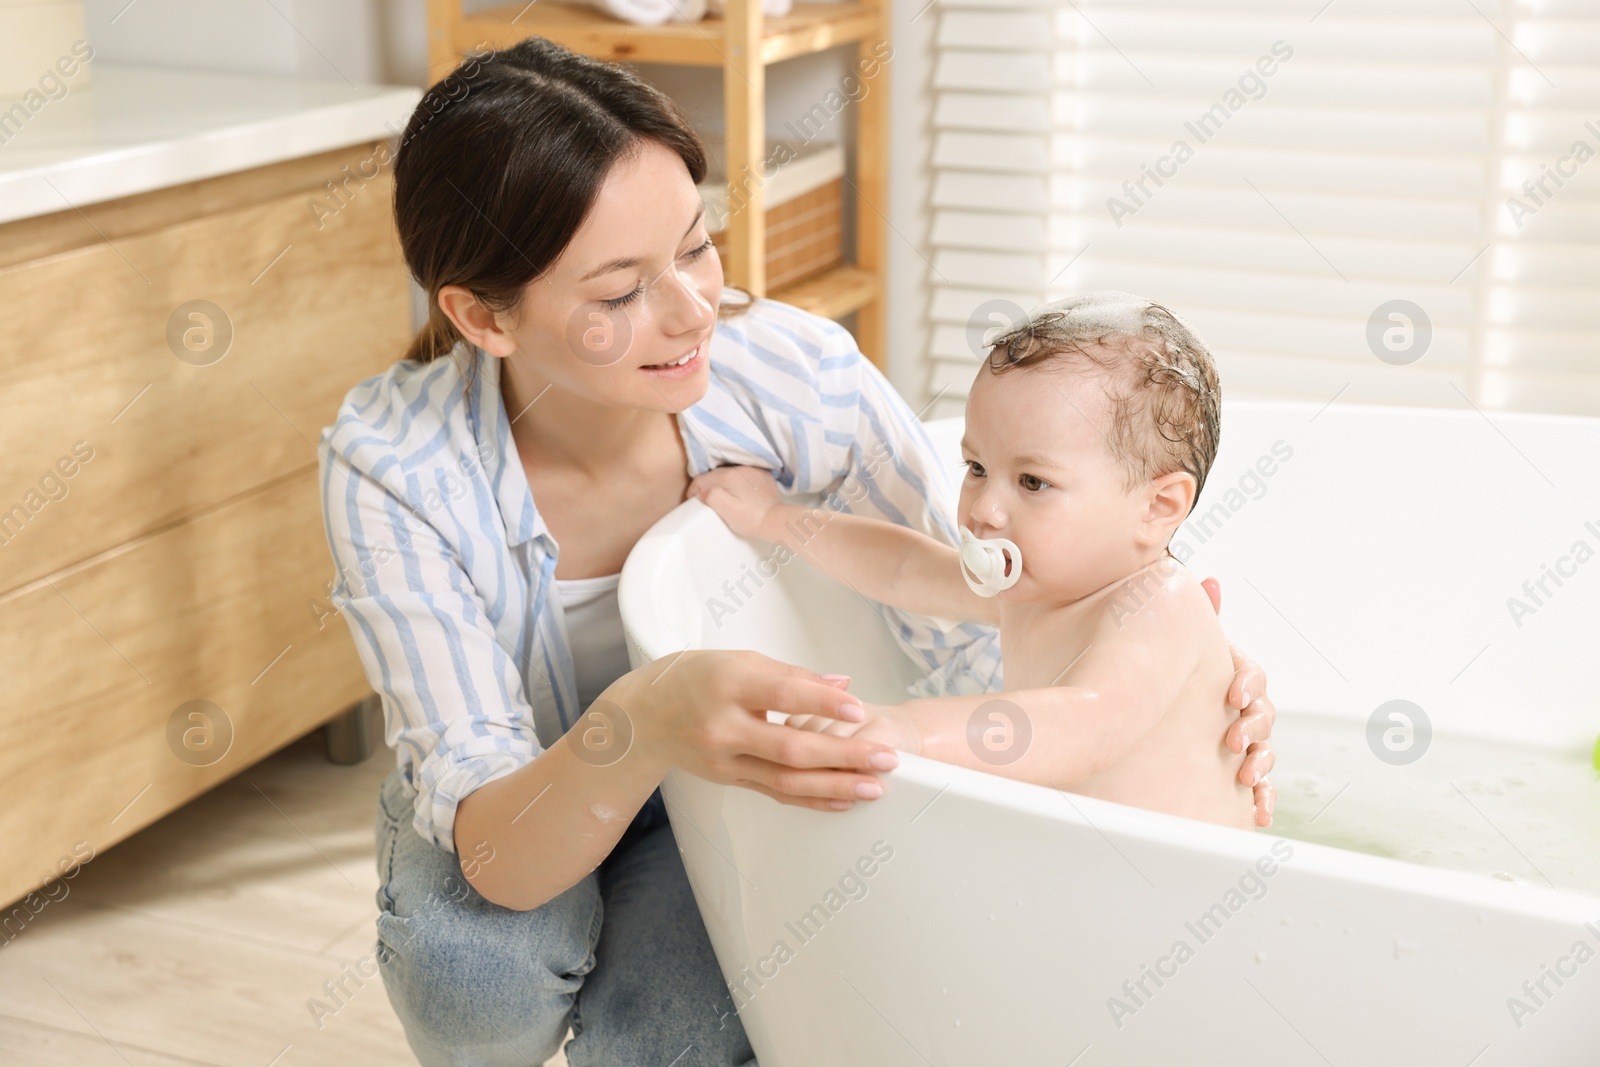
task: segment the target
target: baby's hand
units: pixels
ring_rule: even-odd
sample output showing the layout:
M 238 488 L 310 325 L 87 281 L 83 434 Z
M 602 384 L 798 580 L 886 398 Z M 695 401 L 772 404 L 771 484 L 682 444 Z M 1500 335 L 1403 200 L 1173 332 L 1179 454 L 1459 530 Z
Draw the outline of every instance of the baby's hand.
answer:
M 856 736 L 866 740 L 881 742 L 899 750 L 915 754 L 920 753 L 921 735 L 911 718 L 897 705 L 881 705 L 864 703 L 864 721 L 857 723 L 816 715 L 802 715 L 790 716 L 785 723 L 791 727 L 841 736 Z
M 771 471 L 764 468 L 745 466 L 726 466 L 713 469 L 692 479 L 688 489 L 688 497 L 700 499 L 714 510 L 736 534 L 746 537 L 760 537 L 768 512 L 781 502 L 779 489 Z

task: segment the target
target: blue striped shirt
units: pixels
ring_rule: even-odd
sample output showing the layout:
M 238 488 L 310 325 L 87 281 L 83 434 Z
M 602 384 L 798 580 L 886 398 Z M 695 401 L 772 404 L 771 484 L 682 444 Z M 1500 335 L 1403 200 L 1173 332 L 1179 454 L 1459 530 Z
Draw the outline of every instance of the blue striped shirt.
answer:
M 326 530 L 337 574 L 331 604 L 348 622 L 370 685 L 382 697 L 388 741 L 416 797 L 414 826 L 425 838 L 451 851 L 457 803 L 484 783 L 509 774 L 555 743 L 578 717 L 575 674 L 554 579 L 558 548 L 535 503 L 513 440 L 499 384 L 500 361 L 471 348 L 471 387 L 455 359 L 401 363 L 353 388 L 322 437 L 320 472 Z M 835 498 L 843 510 L 893 521 L 955 545 L 958 537 L 946 506 L 954 491 L 922 425 L 841 325 L 779 302 L 759 299 L 745 314 L 718 322 L 710 345 L 709 391 L 677 419 L 692 476 L 727 463 L 767 467 L 787 492 L 830 494 L 850 475 L 861 482 Z M 1000 688 L 1000 655 L 996 628 L 967 622 L 947 630 L 938 620 L 885 608 L 903 648 L 929 671 L 912 693 L 977 692 Z

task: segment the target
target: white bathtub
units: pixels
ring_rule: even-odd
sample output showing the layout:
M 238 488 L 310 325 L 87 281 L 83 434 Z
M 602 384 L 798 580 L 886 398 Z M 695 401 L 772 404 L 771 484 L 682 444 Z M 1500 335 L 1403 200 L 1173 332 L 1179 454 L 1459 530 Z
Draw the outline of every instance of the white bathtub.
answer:
M 1212 520 L 1179 533 L 1197 571 L 1221 578 L 1228 633 L 1267 668 L 1278 706 L 1280 817 L 1273 831 L 1251 834 L 1078 797 L 910 756 L 886 780 L 886 797 L 836 815 L 786 808 L 757 793 L 672 773 L 663 788 L 694 892 L 762 1067 L 1076 1065 L 1586 1065 L 1600 1064 L 1600 957 L 1600 920 L 1599 836 L 1573 841 L 1595 827 L 1600 790 L 1587 764 L 1600 722 L 1592 665 L 1600 627 L 1600 560 L 1560 562 L 1579 539 L 1600 548 L 1600 421 L 1331 406 L 1228 404 L 1221 452 L 1203 497 Z M 794 560 L 718 628 L 704 605 L 766 549 L 732 536 L 709 508 L 689 501 L 642 538 L 622 573 L 620 602 L 636 664 L 690 647 L 751 648 L 820 670 L 849 673 L 866 699 L 896 700 L 915 675 L 871 605 Z M 1432 750 L 1410 766 L 1388 765 L 1362 746 L 1366 721 L 1377 706 L 1397 697 L 1421 705 L 1433 724 Z M 1571 573 L 1517 619 L 1505 603 L 1544 563 Z M 1429 859 L 1431 866 L 1305 841 L 1327 836 Z M 929 424 L 953 465 L 959 424 Z M 1532 815 L 1506 807 L 1519 795 L 1534 796 Z M 1562 803 L 1536 799 L 1558 777 Z M 1507 765 L 1483 774 L 1484 752 Z

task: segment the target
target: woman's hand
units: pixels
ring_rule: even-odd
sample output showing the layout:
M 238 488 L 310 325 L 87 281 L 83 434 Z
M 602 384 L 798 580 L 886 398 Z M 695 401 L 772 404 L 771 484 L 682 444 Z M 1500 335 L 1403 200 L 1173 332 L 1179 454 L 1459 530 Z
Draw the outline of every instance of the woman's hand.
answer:
M 1271 825 L 1276 790 L 1267 778 L 1276 762 L 1269 736 L 1276 717 L 1276 707 L 1266 693 L 1266 678 L 1261 668 L 1230 643 L 1235 675 L 1227 695 L 1228 704 L 1240 710 L 1242 716 L 1226 730 L 1224 741 L 1231 751 L 1246 753 L 1238 777 L 1240 782 L 1253 787 L 1256 825 L 1263 828 Z
M 1230 643 L 1235 676 L 1227 694 L 1227 703 L 1241 712 L 1241 717 L 1226 730 L 1224 741 L 1230 751 L 1246 753 L 1238 777 L 1240 782 L 1253 788 L 1256 826 L 1264 828 L 1271 825 L 1276 789 L 1267 779 L 1275 763 L 1275 756 L 1271 748 L 1270 735 L 1276 718 L 1276 708 L 1266 693 L 1266 678 L 1261 668 Z M 1201 582 L 1215 609 L 1220 615 L 1221 599 L 1220 583 L 1214 578 L 1206 578 Z
M 718 513 L 733 532 L 744 537 L 764 537 L 763 528 L 771 509 L 781 503 L 778 485 L 768 469 L 748 466 L 726 466 L 713 469 L 692 479 L 688 488 L 688 497 L 700 499 Z
M 912 754 L 920 754 L 922 738 L 913 718 L 899 705 L 864 704 L 865 720 L 860 722 L 850 722 L 817 715 L 790 716 L 785 726 L 803 730 L 879 742 Z
M 865 737 L 844 737 L 797 730 L 767 721 L 766 710 L 836 721 L 861 721 L 865 716 L 860 700 L 813 672 L 749 651 L 694 650 L 668 656 L 621 677 L 600 697 L 622 711 L 621 719 L 632 732 L 632 752 L 651 762 L 652 774 L 678 768 L 710 781 L 751 788 L 785 804 L 822 810 L 846 810 L 856 800 L 880 797 L 883 789 L 873 772 L 893 769 L 899 761 L 890 745 Z

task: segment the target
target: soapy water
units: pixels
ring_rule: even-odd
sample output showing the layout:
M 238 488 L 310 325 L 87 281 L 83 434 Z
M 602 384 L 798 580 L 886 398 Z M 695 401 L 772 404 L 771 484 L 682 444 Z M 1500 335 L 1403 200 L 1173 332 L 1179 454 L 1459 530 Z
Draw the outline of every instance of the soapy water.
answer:
M 1586 747 L 1563 751 L 1435 732 L 1427 752 L 1415 762 L 1397 767 L 1377 758 L 1367 744 L 1365 722 L 1340 716 L 1282 714 L 1271 737 L 1278 761 L 1271 778 L 1279 790 L 1271 834 L 1427 865 L 1467 871 L 1507 881 L 1600 895 L 1600 779 Z

